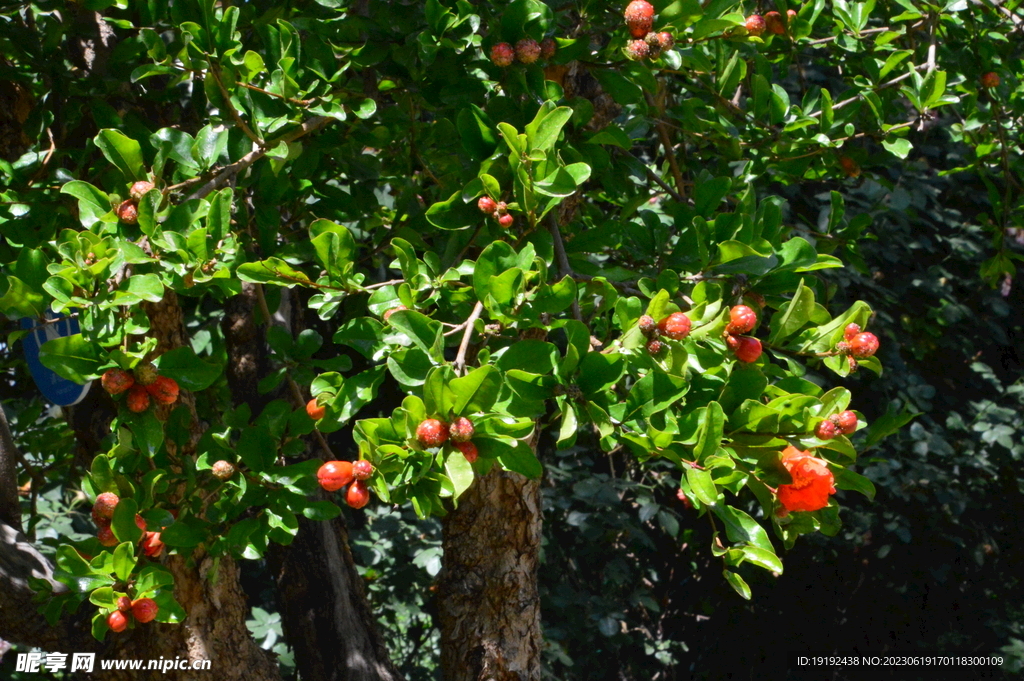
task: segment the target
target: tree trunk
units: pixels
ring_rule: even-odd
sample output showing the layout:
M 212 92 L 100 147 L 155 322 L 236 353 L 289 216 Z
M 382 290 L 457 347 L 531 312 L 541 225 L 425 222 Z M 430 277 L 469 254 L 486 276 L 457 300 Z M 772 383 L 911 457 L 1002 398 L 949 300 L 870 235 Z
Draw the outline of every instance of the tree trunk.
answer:
M 329 522 L 313 522 L 300 517 L 298 534 L 289 546 L 271 545 L 267 556 L 278 585 L 278 600 L 286 639 L 293 648 L 300 677 L 308 681 L 400 681 L 401 677 L 391 662 L 377 628 L 350 551 L 347 530 L 343 516 Z M 261 292 L 257 285 L 246 283 L 241 293 L 226 302 L 223 326 L 229 360 L 228 379 L 236 405 L 244 402 L 250 405 L 255 418 L 270 398 L 258 394 L 256 388 L 268 365 L 265 336 L 267 326 L 255 324 L 255 311 L 259 309 Z M 302 319 L 293 317 L 287 327 L 292 336 Z
M 541 675 L 540 654 L 542 644 L 537 576 L 541 535 L 540 482 L 495 468 L 477 481 L 459 500 L 458 508 L 445 517 L 443 525 L 444 566 L 438 590 L 441 636 L 441 667 L 445 681 L 538 681 Z
M 311 681 L 400 681 L 402 677 L 392 664 L 369 607 L 349 547 L 347 530 L 343 517 L 327 522 L 312 522 L 301 518 L 299 532 L 294 542 L 286 547 L 275 547 L 271 558 L 276 564 L 279 600 L 286 638 L 293 647 L 300 678 Z

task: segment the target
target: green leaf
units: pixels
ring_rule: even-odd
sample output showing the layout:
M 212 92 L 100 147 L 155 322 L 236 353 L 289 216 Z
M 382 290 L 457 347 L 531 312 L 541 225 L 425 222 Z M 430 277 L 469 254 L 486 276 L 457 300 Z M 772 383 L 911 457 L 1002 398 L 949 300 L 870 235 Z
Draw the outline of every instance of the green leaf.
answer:
M 462 230 L 481 222 L 484 218 L 475 204 L 467 203 L 463 200 L 463 191 L 456 191 L 448 200 L 434 203 L 427 209 L 425 216 L 428 222 L 441 229 L 448 230 Z
M 154 361 L 161 374 L 175 380 L 181 388 L 191 391 L 197 391 L 204 390 L 212 385 L 221 374 L 222 367 L 208 363 L 199 358 L 189 345 L 169 350 Z
M 132 543 L 125 541 L 115 548 L 113 559 L 114 573 L 120 581 L 127 581 L 131 575 L 137 561 L 134 555 L 134 547 Z
M 239 266 L 236 271 L 238 278 L 243 281 L 276 285 L 280 286 L 291 287 L 297 284 L 311 284 L 309 277 L 304 273 L 293 268 L 281 259 L 272 257 L 263 261 L 246 263 Z
M 739 544 L 751 544 L 755 546 L 774 553 L 774 549 L 765 529 L 746 513 L 740 510 L 724 504 L 715 503 L 711 508 L 715 515 L 723 521 L 728 538 L 733 542 Z
M 865 448 L 872 447 L 888 436 L 897 432 L 908 423 L 921 414 L 920 412 L 913 412 L 909 409 L 909 405 L 903 405 L 902 410 L 896 402 L 890 402 L 884 415 L 874 420 L 867 430 L 867 437 L 865 443 Z
M 578 429 L 578 423 L 576 410 L 572 402 L 565 400 L 562 405 L 561 412 L 561 422 L 557 441 L 556 445 L 558 449 L 565 449 L 574 445 L 576 440 Z
M 563 107 L 554 108 L 542 119 L 537 127 L 535 135 L 530 135 L 530 128 L 527 129 L 528 140 L 532 150 L 546 151 L 552 148 L 557 141 L 559 135 L 566 122 L 572 117 L 573 111 L 570 107 Z
M 517 440 L 513 441 L 515 445 L 511 445 L 504 441 L 490 438 L 474 438 L 474 442 L 477 446 L 481 456 L 492 458 L 496 458 L 502 467 L 507 470 L 519 473 L 529 478 L 538 479 L 543 474 L 543 467 L 533 451 L 527 444 Z
M 143 530 L 138 527 L 135 521 L 138 510 L 138 506 L 134 499 L 122 498 L 115 507 L 111 525 L 112 532 L 120 542 L 128 542 L 137 543 L 142 536 Z
M 761 567 L 772 572 L 779 573 L 783 573 L 783 564 L 774 551 L 769 551 L 759 547 L 753 546 L 743 546 L 741 549 L 744 559 Z
M 708 404 L 706 411 L 702 416 L 698 439 L 694 451 L 694 455 L 698 461 L 702 461 L 707 457 L 715 454 L 724 436 L 724 429 L 725 417 L 721 406 L 717 401 L 713 401 Z
M 393 313 L 389 318 L 389 324 L 394 330 L 403 334 L 416 347 L 427 353 L 440 363 L 444 359 L 440 354 L 440 349 L 443 345 L 441 324 L 416 311 L 408 310 L 403 310 Z
M 751 600 L 751 590 L 749 586 L 739 574 L 728 569 L 723 570 L 724 577 L 728 582 L 740 596 L 747 600 Z
M 94 142 L 106 158 L 120 170 L 128 182 L 132 182 L 146 179 L 142 157 L 141 147 L 138 142 L 113 129 L 103 129 L 94 137 Z
M 709 471 L 697 468 L 689 465 L 685 465 L 685 471 L 687 482 L 695 496 L 702 502 L 710 506 L 714 505 L 717 501 L 719 494 L 715 484 Z
M 498 140 L 493 124 L 488 116 L 481 108 L 474 104 L 470 104 L 460 111 L 457 118 L 457 127 L 460 134 L 463 148 L 476 160 L 480 160 L 490 157 L 497 148 Z
M 140 275 L 136 274 L 128 278 L 127 283 L 126 290 L 138 299 L 150 302 L 160 302 L 164 294 L 164 286 L 158 275 L 154 274 L 144 274 Z M 135 304 L 137 300 L 132 300 L 131 304 Z
M 41 346 L 39 355 L 42 364 L 64 378 L 83 385 L 89 381 L 99 376 L 101 369 L 109 360 L 98 344 L 88 341 L 80 334 L 73 335 L 49 340 Z
M 773 316 L 771 324 L 771 332 L 768 340 L 769 344 L 779 343 L 797 332 L 809 322 L 811 315 L 815 308 L 815 300 L 813 290 L 804 285 L 802 278 L 792 299 L 787 303 Z
M 611 388 L 624 374 L 626 367 L 625 359 L 619 353 L 610 353 L 588 352 L 581 361 L 577 381 L 577 385 L 585 395 L 590 396 L 596 395 Z
M 72 546 L 66 544 L 59 547 L 56 553 L 54 578 L 79 593 L 87 593 L 99 588 L 110 586 L 115 582 L 109 575 L 94 570 Z
M 47 298 L 41 293 L 29 286 L 19 278 L 14 276 L 9 276 L 6 280 L 8 289 L 0 298 L 0 313 L 13 316 L 38 318 L 43 315 L 47 307 Z
M 308 504 L 303 508 L 302 512 L 305 517 L 311 520 L 318 521 L 324 521 L 331 520 L 337 517 L 341 514 L 341 509 L 335 504 L 329 501 L 316 501 Z
M 356 249 L 355 242 L 350 231 L 343 226 L 324 219 L 313 221 L 309 228 L 312 244 L 317 261 L 333 278 L 351 270 Z
M 888 151 L 901 159 L 906 159 L 913 147 L 912 143 L 908 140 L 904 138 L 899 138 L 891 137 L 886 139 L 882 143 L 883 147 Z
M 190 548 L 198 545 L 206 539 L 209 523 L 192 517 L 180 519 L 164 529 L 161 533 L 161 540 L 168 546 Z
M 875 487 L 871 480 L 864 476 L 847 469 L 836 466 L 830 466 L 834 474 L 836 488 L 855 491 L 865 495 L 868 499 L 873 501 L 876 493 Z
M 500 373 L 493 365 L 485 365 L 472 370 L 465 376 L 451 380 L 449 384 L 450 389 L 454 396 L 451 412 L 455 415 L 477 412 L 486 412 L 490 410 L 499 395 L 502 383 Z
M 264 471 L 272 465 L 277 455 L 277 447 L 268 427 L 263 425 L 251 426 L 243 430 L 235 448 L 236 452 L 246 466 L 254 471 Z
M 457 500 L 473 483 L 475 476 L 472 464 L 460 452 L 456 451 L 447 456 L 445 462 L 445 470 L 454 487 L 453 498 Z

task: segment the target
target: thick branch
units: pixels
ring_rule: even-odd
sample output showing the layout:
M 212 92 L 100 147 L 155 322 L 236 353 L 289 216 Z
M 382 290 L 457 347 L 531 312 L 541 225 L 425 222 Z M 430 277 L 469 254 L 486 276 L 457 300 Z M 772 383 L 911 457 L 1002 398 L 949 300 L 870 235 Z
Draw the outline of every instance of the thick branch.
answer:
M 98 650 L 99 644 L 89 634 L 88 620 L 91 615 L 86 608 L 81 608 L 76 616 L 65 617 L 54 627 L 50 627 L 44 618 L 38 613 L 36 604 L 32 601 L 34 594 L 29 585 L 29 578 L 46 580 L 56 592 L 67 591 L 65 586 L 53 580 L 51 564 L 35 548 L 22 533 L 5 523 L 0 522 L 0 637 L 20 645 L 40 647 L 46 650 L 74 650 L 80 652 Z

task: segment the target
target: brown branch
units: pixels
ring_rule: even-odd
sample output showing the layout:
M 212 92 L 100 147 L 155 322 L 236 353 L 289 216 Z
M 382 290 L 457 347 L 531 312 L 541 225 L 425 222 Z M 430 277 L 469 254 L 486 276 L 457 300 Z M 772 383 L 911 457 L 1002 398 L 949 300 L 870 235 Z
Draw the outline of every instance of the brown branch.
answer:
M 316 99 L 299 100 L 274 93 L 253 85 L 246 83 L 238 83 L 238 85 L 254 91 L 256 91 L 271 97 L 275 97 L 296 105 L 307 106 L 313 103 Z
M 676 158 L 670 136 L 663 120 L 664 114 L 663 102 L 655 102 L 654 97 L 649 93 L 645 93 L 647 101 L 649 106 L 656 109 L 658 115 L 653 119 L 662 146 L 675 182 L 677 191 L 681 195 L 685 195 L 686 189 L 686 185 L 684 180 Z
M 325 126 L 334 119 L 317 116 L 304 121 L 299 127 L 286 134 L 267 142 L 265 147 L 255 150 L 244 156 L 239 160 L 223 168 L 220 173 L 184 200 L 187 201 L 204 198 L 217 189 L 225 184 L 234 176 L 243 171 L 260 159 L 270 150 L 282 143 L 289 143 Z
M 219 90 L 232 117 L 243 132 L 257 145 L 262 148 L 266 146 L 266 142 L 249 127 L 230 101 L 230 96 L 221 79 L 214 64 L 211 59 L 210 64 L 209 72 L 213 77 Z
M 686 199 L 680 194 L 673 189 L 666 183 L 653 171 L 645 166 L 646 171 L 649 179 L 653 181 L 661 187 L 665 191 L 676 201 L 682 203 L 686 203 Z

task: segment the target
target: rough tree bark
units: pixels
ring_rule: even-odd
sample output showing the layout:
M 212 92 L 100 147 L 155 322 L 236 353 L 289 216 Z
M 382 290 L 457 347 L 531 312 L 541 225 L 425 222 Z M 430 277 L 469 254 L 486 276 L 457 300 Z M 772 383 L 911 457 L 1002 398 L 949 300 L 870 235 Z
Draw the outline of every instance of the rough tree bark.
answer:
M 444 566 L 438 589 L 441 637 L 441 667 L 445 681 L 535 681 L 540 679 L 540 653 L 542 644 L 537 576 L 541 535 L 540 482 L 495 468 L 487 475 L 478 479 L 460 499 L 458 508 L 443 519 Z

